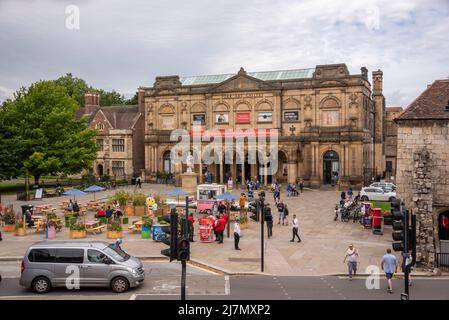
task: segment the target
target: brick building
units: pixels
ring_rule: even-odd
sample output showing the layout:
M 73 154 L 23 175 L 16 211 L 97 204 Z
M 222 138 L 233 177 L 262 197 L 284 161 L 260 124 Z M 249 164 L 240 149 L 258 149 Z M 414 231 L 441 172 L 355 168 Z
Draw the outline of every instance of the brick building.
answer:
M 395 182 L 396 178 L 397 158 L 397 138 L 398 124 L 393 120 L 397 117 L 403 112 L 403 108 L 399 107 L 386 107 L 385 128 L 385 155 L 386 159 L 385 174 L 385 179 Z
M 424 266 L 433 267 L 438 253 L 443 252 L 449 252 L 448 242 L 449 238 L 449 113 L 449 80 L 436 80 L 419 96 L 414 100 L 400 116 L 395 120 L 398 125 L 397 158 L 397 183 L 399 196 L 405 203 L 417 216 L 417 241 L 418 261 Z
M 90 127 L 99 131 L 96 139 L 100 149 L 94 162 L 91 173 L 99 177 L 106 175 L 116 179 L 129 179 L 134 176 L 141 175 L 141 171 L 144 167 L 144 123 L 143 116 L 137 105 L 115 106 L 104 106 L 100 108 L 99 102 L 100 96 L 96 93 L 87 93 L 85 96 L 85 107 L 78 110 L 75 117 L 86 117 Z

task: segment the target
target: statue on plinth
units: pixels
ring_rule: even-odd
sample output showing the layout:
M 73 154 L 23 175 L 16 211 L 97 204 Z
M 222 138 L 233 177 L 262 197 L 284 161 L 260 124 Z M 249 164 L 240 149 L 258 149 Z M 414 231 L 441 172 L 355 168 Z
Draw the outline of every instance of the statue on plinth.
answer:
M 186 161 L 187 169 L 186 173 L 195 173 L 193 172 L 194 162 L 194 158 L 191 152 L 189 150 L 189 154 L 187 156 Z

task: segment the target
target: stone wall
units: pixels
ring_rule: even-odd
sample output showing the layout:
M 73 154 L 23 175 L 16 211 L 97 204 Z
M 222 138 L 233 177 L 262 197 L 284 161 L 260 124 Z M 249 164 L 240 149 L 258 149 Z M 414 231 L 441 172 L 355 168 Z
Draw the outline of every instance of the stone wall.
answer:
M 412 212 L 417 215 L 417 259 L 422 266 L 433 267 L 434 261 L 434 253 L 439 245 L 438 232 L 438 222 L 437 213 L 444 207 L 449 206 L 449 121 L 403 121 L 399 122 L 398 135 L 397 176 L 398 195 Z

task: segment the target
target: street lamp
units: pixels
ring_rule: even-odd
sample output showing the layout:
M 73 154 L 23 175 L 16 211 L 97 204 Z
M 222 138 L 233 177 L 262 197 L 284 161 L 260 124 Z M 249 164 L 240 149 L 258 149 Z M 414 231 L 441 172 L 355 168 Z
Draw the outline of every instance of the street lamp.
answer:
M 259 197 L 259 203 L 261 227 L 261 272 L 264 272 L 264 219 L 264 203 L 265 193 L 266 192 L 262 191 L 258 193 Z

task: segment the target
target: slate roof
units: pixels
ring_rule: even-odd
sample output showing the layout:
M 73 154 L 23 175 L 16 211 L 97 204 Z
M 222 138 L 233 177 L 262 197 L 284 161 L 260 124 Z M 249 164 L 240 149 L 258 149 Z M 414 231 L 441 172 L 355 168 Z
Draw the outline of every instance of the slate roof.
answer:
M 115 130 L 116 129 L 131 129 L 140 115 L 138 105 L 127 105 L 125 106 L 113 106 L 95 107 L 92 113 L 85 115 L 89 124 L 93 119 L 97 113 L 100 109 L 104 114 Z M 79 108 L 75 114 L 75 117 L 79 119 L 84 115 L 85 108 Z
M 442 80 L 436 80 L 407 107 L 404 112 L 395 119 L 396 121 L 413 120 L 449 120 L 449 110 L 446 109 L 449 103 L 449 79 Z

